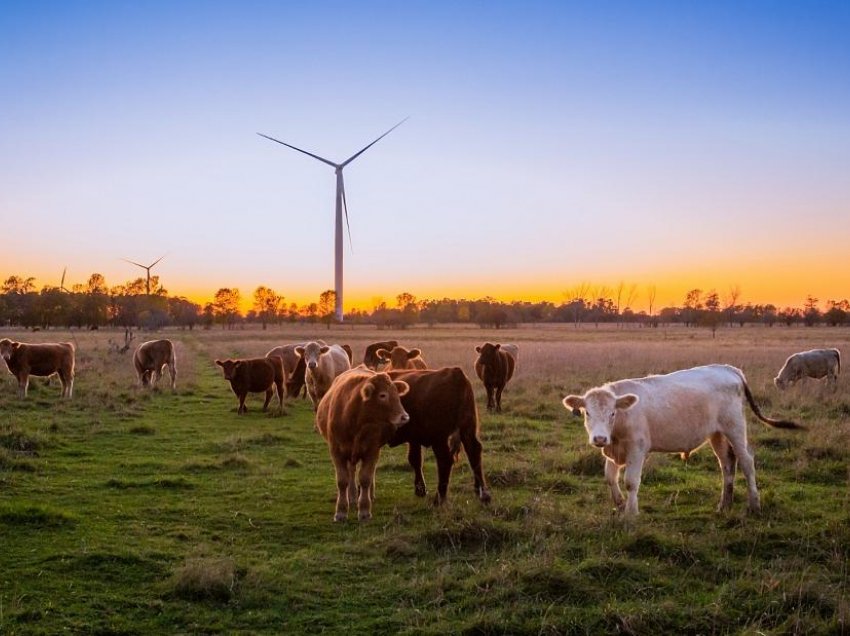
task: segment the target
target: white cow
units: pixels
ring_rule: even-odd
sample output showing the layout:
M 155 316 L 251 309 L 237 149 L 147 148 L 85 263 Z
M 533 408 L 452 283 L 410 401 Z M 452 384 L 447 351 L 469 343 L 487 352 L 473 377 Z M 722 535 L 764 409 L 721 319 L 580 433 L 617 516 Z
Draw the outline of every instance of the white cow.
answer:
M 806 377 L 818 379 L 826 377 L 828 383 L 835 384 L 840 370 L 840 350 L 834 349 L 815 349 L 793 354 L 787 358 L 782 368 L 774 380 L 775 385 L 781 390 L 791 387 L 799 380 Z
M 758 418 L 771 426 L 779 428 L 803 428 L 792 422 L 775 420 L 762 415 L 754 400 L 741 370 L 727 365 L 708 365 L 661 375 L 615 381 L 590 390 L 582 396 L 571 395 L 564 398 L 563 403 L 568 410 L 582 410 L 590 444 L 599 447 L 606 458 L 605 474 L 615 505 L 629 516 L 638 514 L 638 494 L 643 464 L 649 452 L 691 452 L 708 441 L 719 461 L 723 476 L 723 487 L 718 511 L 731 506 L 736 464 L 740 463 L 747 481 L 750 511 L 757 512 L 760 508 L 753 457 L 748 448 L 743 402 L 744 397 Z M 625 484 L 628 495 L 624 498 L 618 484 L 620 471 L 625 466 Z
M 317 342 L 310 342 L 302 346 L 296 347 L 295 351 L 303 358 L 306 364 L 305 379 L 308 393 L 315 410 L 336 377 L 351 367 L 349 356 L 343 347 L 339 345 L 324 345 Z

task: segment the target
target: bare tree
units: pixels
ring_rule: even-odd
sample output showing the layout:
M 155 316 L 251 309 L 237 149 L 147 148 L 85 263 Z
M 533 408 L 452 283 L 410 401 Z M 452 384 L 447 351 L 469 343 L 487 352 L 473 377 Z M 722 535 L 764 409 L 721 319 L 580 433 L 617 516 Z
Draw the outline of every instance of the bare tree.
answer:
M 729 326 L 733 326 L 735 314 L 739 309 L 738 301 L 741 295 L 741 290 L 739 285 L 735 284 L 730 287 L 728 291 L 724 296 L 723 301 L 723 310 L 726 315 Z
M 653 317 L 653 309 L 657 293 L 657 289 L 655 284 L 651 284 L 647 286 L 647 295 L 649 316 L 651 324 L 654 324 Z
M 563 292 L 566 304 L 570 306 L 573 314 L 574 325 L 576 329 L 580 321 L 582 311 L 587 305 L 591 290 L 590 283 L 583 282 Z

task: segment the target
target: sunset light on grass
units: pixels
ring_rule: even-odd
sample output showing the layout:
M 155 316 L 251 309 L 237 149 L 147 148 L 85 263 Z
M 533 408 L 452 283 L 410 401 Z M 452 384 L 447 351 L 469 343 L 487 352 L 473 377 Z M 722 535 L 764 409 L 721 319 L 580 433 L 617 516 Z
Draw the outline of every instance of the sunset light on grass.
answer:
M 322 291 L 333 288 L 333 174 L 326 167 L 256 136 L 257 130 L 339 161 L 406 115 L 411 119 L 346 170 L 352 247 L 345 241 L 346 311 L 407 292 L 417 296 L 561 302 L 574 285 L 657 287 L 660 304 L 680 303 L 688 290 L 739 287 L 746 302 L 800 305 L 809 294 L 823 301 L 850 296 L 850 269 L 842 265 L 850 233 L 850 8 L 843 2 L 661 3 L 326 3 L 315 5 L 264 3 L 4 3 L 0 10 L 0 84 L 4 103 L 0 126 L 0 205 L 6 238 L 0 259 L 0 275 L 34 276 L 37 288 L 57 284 L 65 266 L 71 283 L 84 283 L 92 272 L 102 273 L 110 287 L 132 280 L 140 273 L 121 258 L 149 262 L 167 252 L 159 271 L 165 289 L 203 304 L 221 287 L 238 288 L 246 299 L 258 285 L 270 286 L 292 303 L 315 302 Z M 646 309 L 645 292 L 639 292 L 634 309 Z

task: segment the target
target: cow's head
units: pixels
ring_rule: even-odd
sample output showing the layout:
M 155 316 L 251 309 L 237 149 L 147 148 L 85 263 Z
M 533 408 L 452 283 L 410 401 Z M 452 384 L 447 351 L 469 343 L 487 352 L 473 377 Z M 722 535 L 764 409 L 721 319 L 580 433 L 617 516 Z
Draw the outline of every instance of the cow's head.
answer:
M 308 369 L 314 369 L 317 367 L 319 357 L 329 351 L 329 347 L 325 345 L 323 346 L 316 342 L 310 342 L 302 346 L 296 347 L 295 352 L 304 359 L 305 362 Z
M 476 363 L 486 366 L 495 364 L 497 353 L 501 349 L 501 344 L 493 344 L 488 342 L 483 345 L 474 347 L 479 356 Z
M 368 369 L 375 370 L 383 366 L 383 362 L 377 352 L 383 348 L 388 351 L 399 344 L 396 340 L 390 340 L 373 343 L 367 346 L 363 361 Z
M 416 348 L 408 350 L 400 346 L 396 346 L 390 351 L 384 349 L 380 349 L 376 352 L 376 356 L 384 362 L 389 362 L 388 370 L 402 370 L 410 368 L 409 361 L 422 355 L 421 350 Z
M 223 361 L 219 360 L 215 360 L 215 364 L 222 367 L 225 379 L 230 380 L 234 379 L 237 369 L 242 365 L 242 361 L 229 359 Z
M 633 394 L 616 395 L 608 388 L 597 388 L 589 391 L 583 396 L 570 395 L 564 398 L 562 404 L 573 413 L 580 412 L 584 413 L 584 424 L 588 434 L 588 440 L 590 444 L 601 448 L 611 443 L 615 421 L 619 412 L 627 410 L 634 406 L 639 400 L 638 396 Z
M 388 422 L 395 428 L 399 428 L 408 422 L 410 418 L 401 403 L 400 398 L 408 393 L 410 387 L 406 382 L 398 380 L 394 381 L 385 373 L 377 373 L 366 381 L 360 389 L 360 395 L 369 420 L 380 422 Z
M 774 380 L 776 387 L 780 390 L 784 390 L 794 385 L 800 378 L 802 374 L 800 369 L 789 361 L 788 360 Z
M 141 378 L 142 386 L 147 387 L 150 385 L 153 372 L 149 369 L 147 369 L 142 372 Z
M 4 358 L 6 361 L 10 360 L 13 355 L 17 350 L 20 346 L 20 343 L 6 338 L 0 340 L 0 357 Z

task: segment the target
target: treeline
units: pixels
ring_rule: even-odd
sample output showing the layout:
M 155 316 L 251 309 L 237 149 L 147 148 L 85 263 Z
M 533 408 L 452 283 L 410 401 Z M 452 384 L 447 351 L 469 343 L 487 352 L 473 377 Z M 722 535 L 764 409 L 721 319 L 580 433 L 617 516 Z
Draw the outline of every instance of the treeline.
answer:
M 584 284 L 565 292 L 563 303 L 514 301 L 504 302 L 488 297 L 474 300 L 445 298 L 420 300 L 408 293 L 399 294 L 392 305 L 380 300 L 372 310 L 353 310 L 344 319 L 351 324 L 369 324 L 384 328 L 404 328 L 417 324 L 467 323 L 489 328 L 499 328 L 534 323 L 611 324 L 648 327 L 670 324 L 710 328 L 714 333 L 721 325 L 742 326 L 749 324 L 814 326 L 820 324 L 838 326 L 850 323 L 850 303 L 846 300 L 827 300 L 822 309 L 817 298 L 808 296 L 801 307 L 780 307 L 770 304 L 741 303 L 739 288 L 733 288 L 721 297 L 716 291 L 695 289 L 688 292 L 681 305 L 654 310 L 655 287 L 647 288 L 644 300 L 649 310 L 634 311 L 632 307 L 638 297 L 636 286 L 591 289 Z M 88 280 L 69 289 L 47 285 L 38 290 L 34 278 L 8 277 L 0 289 L 0 325 L 39 329 L 70 327 L 94 329 L 104 326 L 152 329 L 174 326 L 187 329 L 221 327 L 231 329 L 244 324 L 266 326 L 286 322 L 323 323 L 330 327 L 334 319 L 335 293 L 331 290 L 324 291 L 313 304 L 287 303 L 285 297 L 266 286 L 256 287 L 251 298 L 251 309 L 243 313 L 241 292 L 236 288 L 220 288 L 211 302 L 202 305 L 178 296 L 170 296 L 155 275 L 151 277 L 149 295 L 147 279 L 139 278 L 117 286 L 108 286 L 103 276 L 95 272 Z

